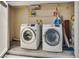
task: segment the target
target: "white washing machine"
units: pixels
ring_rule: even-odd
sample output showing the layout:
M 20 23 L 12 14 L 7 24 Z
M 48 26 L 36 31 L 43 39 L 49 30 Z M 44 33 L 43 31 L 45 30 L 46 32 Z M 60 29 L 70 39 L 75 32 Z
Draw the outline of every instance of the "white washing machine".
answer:
M 21 25 L 20 38 L 21 46 L 22 48 L 33 49 L 37 49 L 39 47 L 40 41 L 40 25 L 36 24 L 23 24 Z
M 43 24 L 42 33 L 42 43 L 43 41 L 42 45 L 42 49 L 46 51 L 58 52 L 62 52 L 62 43 L 63 39 L 62 30 L 62 25 L 58 26 L 60 27 L 55 27 L 50 24 Z

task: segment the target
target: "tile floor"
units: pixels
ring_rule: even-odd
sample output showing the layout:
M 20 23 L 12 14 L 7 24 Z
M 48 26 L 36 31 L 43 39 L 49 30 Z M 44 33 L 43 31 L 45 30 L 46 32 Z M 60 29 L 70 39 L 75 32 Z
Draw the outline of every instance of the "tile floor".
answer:
M 8 57 L 13 55 L 20 55 L 20 56 L 29 56 L 29 57 L 54 57 L 54 58 L 74 58 L 74 55 L 73 52 L 70 52 L 70 51 L 63 51 L 62 53 L 53 53 L 53 52 L 47 52 L 47 51 L 43 51 L 41 48 L 41 47 L 38 50 L 29 50 L 29 49 L 23 49 L 20 47 L 20 44 L 19 41 L 14 41 L 11 43 L 11 47 L 7 53 L 12 55 L 5 55 L 5 56 L 8 56 Z M 14 56 L 15 58 L 16 56 Z M 18 56 L 17 57 L 18 57 Z
M 6 54 L 4 57 L 5 58 L 35 58 L 33 57 L 23 56 L 13 55 Z

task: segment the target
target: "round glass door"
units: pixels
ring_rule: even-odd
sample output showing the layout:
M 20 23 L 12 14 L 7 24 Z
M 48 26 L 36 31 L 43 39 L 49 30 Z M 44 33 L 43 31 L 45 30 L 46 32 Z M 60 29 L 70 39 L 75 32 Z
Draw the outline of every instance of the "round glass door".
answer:
M 45 35 L 45 39 L 46 43 L 50 45 L 50 46 L 54 46 L 58 45 L 60 40 L 60 36 L 58 32 L 59 31 L 57 31 L 54 29 L 50 29 L 46 31 Z
M 32 39 L 32 35 L 31 31 L 27 30 L 23 33 L 23 37 L 26 41 L 30 41 Z
M 22 34 L 21 37 L 22 35 L 22 40 L 26 43 L 31 43 L 35 40 L 36 36 L 35 31 L 34 33 L 33 29 L 29 28 L 24 28 L 21 34 Z

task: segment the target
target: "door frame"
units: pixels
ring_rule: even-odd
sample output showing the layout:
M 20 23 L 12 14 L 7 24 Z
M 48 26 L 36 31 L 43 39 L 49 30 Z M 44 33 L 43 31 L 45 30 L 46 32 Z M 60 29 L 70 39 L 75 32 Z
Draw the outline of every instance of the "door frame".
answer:
M 3 57 L 8 50 L 9 46 L 9 26 L 8 13 L 8 4 L 6 2 L 2 1 L 0 1 L 0 3 L 3 7 L 7 8 L 6 11 L 7 15 L 7 19 L 5 20 L 7 20 L 6 27 L 7 25 L 6 29 L 7 33 L 6 31 L 7 35 L 6 33 L 7 36 L 5 37 L 7 37 L 5 42 L 6 44 L 5 48 L 0 55 L 0 57 Z
M 74 12 L 75 16 L 74 19 L 75 17 L 74 26 L 74 53 L 75 57 L 79 57 L 79 2 L 77 1 L 78 2 L 74 2 Z

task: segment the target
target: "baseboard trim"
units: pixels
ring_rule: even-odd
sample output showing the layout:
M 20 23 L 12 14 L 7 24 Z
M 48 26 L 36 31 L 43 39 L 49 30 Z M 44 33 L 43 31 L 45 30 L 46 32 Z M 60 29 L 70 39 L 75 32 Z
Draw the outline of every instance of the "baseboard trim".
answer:
M 21 39 L 16 38 L 12 39 L 15 40 L 19 41 Z

